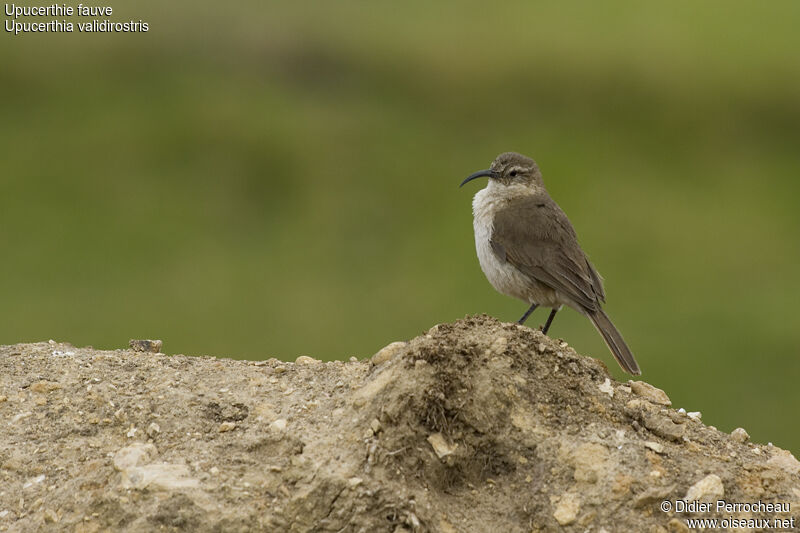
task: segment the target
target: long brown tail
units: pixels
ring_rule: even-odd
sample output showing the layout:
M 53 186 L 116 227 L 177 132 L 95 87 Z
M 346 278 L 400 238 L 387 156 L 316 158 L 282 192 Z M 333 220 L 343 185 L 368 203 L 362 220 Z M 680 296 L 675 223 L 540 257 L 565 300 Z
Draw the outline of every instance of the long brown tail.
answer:
M 610 350 L 621 367 L 627 372 L 633 375 L 640 375 L 641 371 L 636 361 L 634 356 L 622 337 L 620 333 L 603 310 L 599 309 L 598 311 L 587 313 L 587 315 L 603 338 Z

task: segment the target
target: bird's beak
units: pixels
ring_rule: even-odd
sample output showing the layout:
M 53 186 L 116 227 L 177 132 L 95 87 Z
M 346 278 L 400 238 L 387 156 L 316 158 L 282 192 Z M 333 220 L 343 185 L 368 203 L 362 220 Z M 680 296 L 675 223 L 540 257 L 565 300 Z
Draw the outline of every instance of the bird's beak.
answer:
M 472 174 L 462 181 L 459 187 L 463 186 L 465 184 L 470 181 L 480 177 L 496 178 L 497 174 L 494 170 L 490 169 L 485 169 L 487 170 L 482 170 Z

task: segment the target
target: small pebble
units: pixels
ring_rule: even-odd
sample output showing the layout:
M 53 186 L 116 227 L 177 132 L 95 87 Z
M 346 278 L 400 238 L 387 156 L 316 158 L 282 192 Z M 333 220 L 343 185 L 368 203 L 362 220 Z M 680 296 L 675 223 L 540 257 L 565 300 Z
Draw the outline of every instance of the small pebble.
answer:
M 150 443 L 135 443 L 120 449 L 113 454 L 113 465 L 118 471 L 123 471 L 151 461 L 158 453 L 156 447 Z
M 608 395 L 613 398 L 614 394 L 614 390 L 613 386 L 612 386 L 609 378 L 606 378 L 604 382 L 598 386 L 600 391 Z
M 693 501 L 697 500 L 706 501 L 714 501 L 721 498 L 725 495 L 724 487 L 720 477 L 715 474 L 710 474 L 693 485 L 689 488 L 684 499 L 688 501 Z
M 560 525 L 565 526 L 574 522 L 579 514 L 581 506 L 581 500 L 579 494 L 572 492 L 562 495 L 553 514 L 554 517 Z
M 227 421 L 222 423 L 221 423 L 219 427 L 219 432 L 222 433 L 231 431 L 235 429 L 236 427 L 236 422 Z
M 731 434 L 732 439 L 737 442 L 743 443 L 748 441 L 750 438 L 749 434 L 743 428 L 739 427 L 734 430 Z
M 666 406 L 671 406 L 671 401 L 665 392 L 644 381 L 631 381 L 629 382 L 632 392 L 654 403 Z
M 282 431 L 286 429 L 287 425 L 287 420 L 285 419 L 278 419 L 273 422 L 272 421 L 271 427 L 280 431 Z
M 399 342 L 393 342 L 384 347 L 373 355 L 370 360 L 371 363 L 376 366 L 380 365 L 391 360 L 399 354 L 407 345 L 407 343 L 398 341 Z
M 427 439 L 437 456 L 442 459 L 454 453 L 457 447 L 457 444 L 450 444 L 441 433 L 438 432 L 430 435 Z
M 296 359 L 295 363 L 299 365 L 309 365 L 321 363 L 322 361 L 313 358 L 308 356 L 300 356 Z
M 657 453 L 663 453 L 664 449 L 663 445 L 654 441 L 648 441 L 644 443 L 644 447 L 648 448 Z
M 59 519 L 58 515 L 51 509 L 46 509 L 44 512 L 44 519 L 45 523 L 56 523 L 60 520 Z
M 493 342 L 489 349 L 489 353 L 496 355 L 502 355 L 506 350 L 508 345 L 508 341 L 507 337 L 503 336 L 498 336 Z
M 377 434 L 381 429 L 381 424 L 379 420 L 374 418 L 370 424 L 371 430 L 372 428 L 373 433 Z

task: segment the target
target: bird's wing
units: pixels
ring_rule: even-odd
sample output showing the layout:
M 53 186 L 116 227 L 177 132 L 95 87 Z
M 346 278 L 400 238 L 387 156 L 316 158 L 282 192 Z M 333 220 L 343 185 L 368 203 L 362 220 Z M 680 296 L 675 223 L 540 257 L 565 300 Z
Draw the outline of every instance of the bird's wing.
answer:
M 544 193 L 513 200 L 507 206 L 496 213 L 491 241 L 493 250 L 502 258 L 530 277 L 560 292 L 588 311 L 596 310 L 604 299 L 604 291 L 600 276 L 591 265 L 578 244 L 574 229 L 564 213 L 554 201 Z

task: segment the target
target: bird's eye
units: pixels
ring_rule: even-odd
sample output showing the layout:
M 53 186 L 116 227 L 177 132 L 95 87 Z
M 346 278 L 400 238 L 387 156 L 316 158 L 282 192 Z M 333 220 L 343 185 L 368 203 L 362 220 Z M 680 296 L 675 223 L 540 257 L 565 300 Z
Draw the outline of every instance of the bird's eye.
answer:
M 517 170 L 513 170 L 510 172 L 510 176 L 512 177 L 516 177 L 518 173 L 518 171 Z

